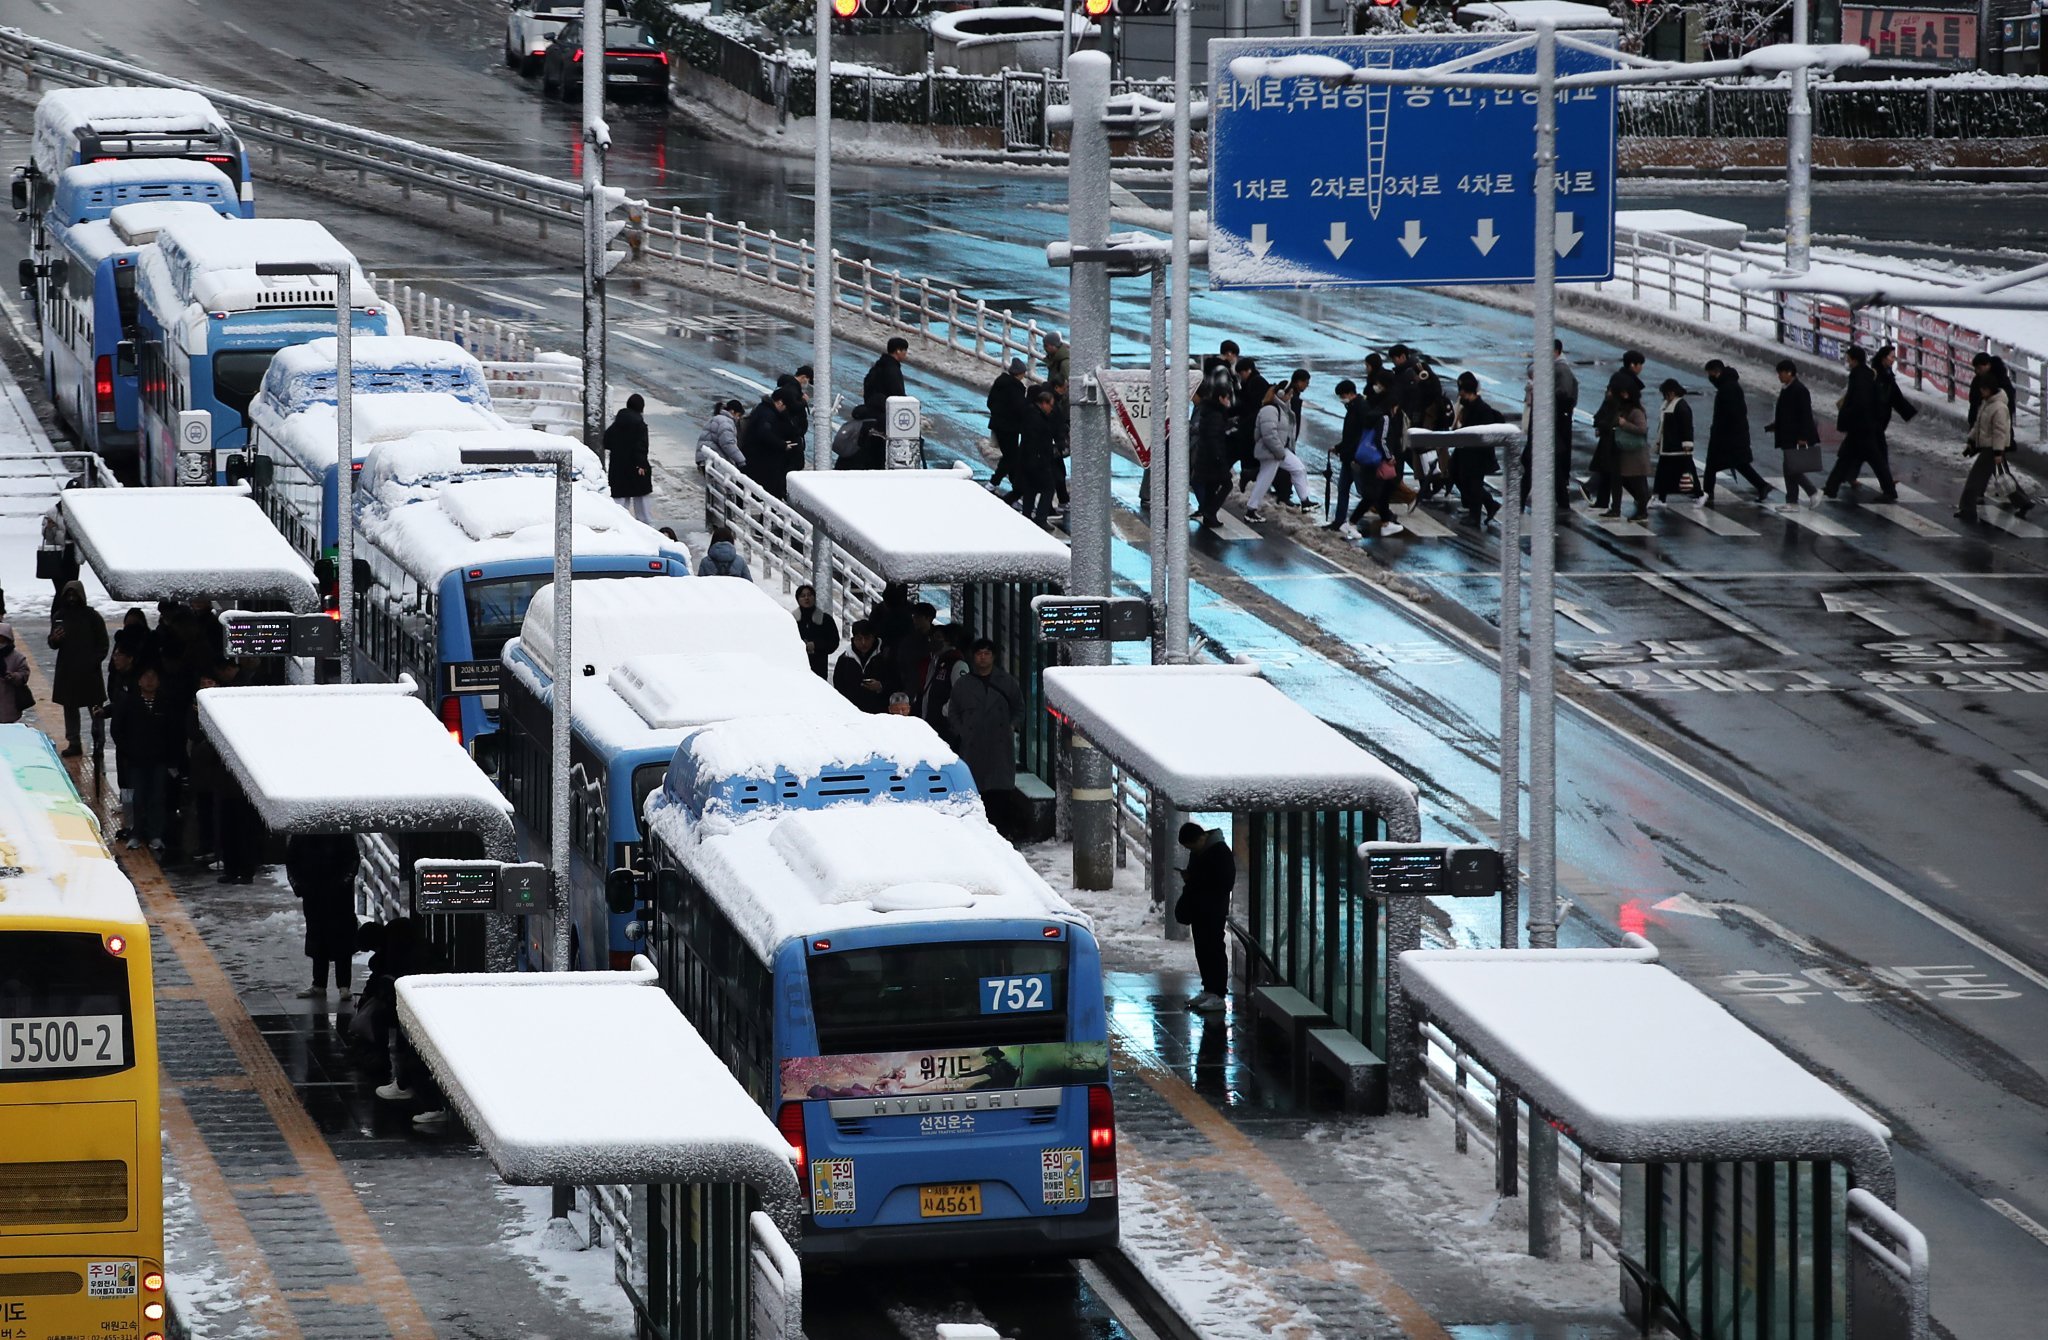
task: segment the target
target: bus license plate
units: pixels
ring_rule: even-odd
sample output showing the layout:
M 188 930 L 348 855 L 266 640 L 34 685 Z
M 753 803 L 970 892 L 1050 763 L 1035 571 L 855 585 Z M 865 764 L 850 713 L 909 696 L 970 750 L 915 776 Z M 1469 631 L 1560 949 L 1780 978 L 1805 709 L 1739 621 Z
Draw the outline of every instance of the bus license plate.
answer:
M 920 1217 L 953 1217 L 979 1215 L 982 1211 L 981 1188 L 979 1184 L 942 1184 L 919 1187 Z

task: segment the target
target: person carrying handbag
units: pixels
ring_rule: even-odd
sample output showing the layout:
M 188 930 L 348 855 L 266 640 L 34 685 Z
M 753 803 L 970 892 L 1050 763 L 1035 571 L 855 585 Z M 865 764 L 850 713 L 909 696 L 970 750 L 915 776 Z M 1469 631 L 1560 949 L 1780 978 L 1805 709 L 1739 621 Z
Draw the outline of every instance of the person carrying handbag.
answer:
M 1772 422 L 1765 426 L 1783 456 L 1783 475 L 1788 507 L 1798 505 L 1803 488 L 1809 507 L 1819 497 L 1819 488 L 1807 477 L 1822 467 L 1818 424 L 1813 413 L 1810 391 L 1799 377 L 1796 364 L 1790 358 L 1779 361 L 1776 369 L 1781 385 Z
M 1607 518 L 1619 518 L 1621 493 L 1625 491 L 1636 505 L 1628 520 L 1639 522 L 1646 520 L 1652 470 L 1647 414 L 1640 401 L 1640 391 L 1620 387 L 1615 392 L 1615 415 L 1612 433 L 1614 445 L 1612 460 L 1616 488 L 1609 507 L 1601 514 Z
M 1660 504 L 1672 494 L 1691 497 L 1700 495 L 1701 486 L 1694 456 L 1694 416 L 1684 397 L 1689 393 L 1674 379 L 1666 378 L 1659 387 L 1663 402 L 1658 435 L 1659 450 L 1656 462 L 1653 491 Z
M 1967 437 L 1964 454 L 1972 461 L 1955 517 L 1973 523 L 1979 520 L 1977 509 L 1994 474 L 2005 465 L 2005 454 L 2011 447 L 2011 385 L 2001 360 L 1993 358 L 1972 382 L 1972 398 L 1976 403 L 1976 412 Z M 2022 505 L 2031 511 L 2031 501 Z

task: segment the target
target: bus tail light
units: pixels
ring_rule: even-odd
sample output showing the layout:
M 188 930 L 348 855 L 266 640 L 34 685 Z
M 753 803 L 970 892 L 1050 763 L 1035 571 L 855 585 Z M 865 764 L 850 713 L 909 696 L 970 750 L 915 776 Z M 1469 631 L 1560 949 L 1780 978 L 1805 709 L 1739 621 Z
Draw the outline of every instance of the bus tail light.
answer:
M 1111 1198 L 1116 1195 L 1117 1178 L 1116 1165 L 1116 1139 L 1112 1091 L 1107 1085 L 1091 1085 L 1088 1090 L 1089 1162 L 1089 1191 L 1091 1199 Z
M 807 1180 L 807 1144 L 805 1131 L 803 1107 L 802 1103 L 784 1103 L 778 1109 L 776 1121 L 778 1129 L 793 1151 L 796 1174 L 801 1192 Z
M 113 359 L 112 355 L 101 355 L 95 360 L 94 385 L 97 416 L 103 422 L 112 421 L 115 416 Z
M 584 58 L 582 49 L 578 48 L 573 54 L 572 59 L 573 63 L 581 64 Z
M 126 938 L 118 934 L 109 934 L 104 937 L 104 947 L 109 954 L 116 956 L 124 955 L 127 945 Z
M 145 1290 L 152 1293 L 161 1292 L 164 1287 L 164 1277 L 160 1270 L 150 1269 L 142 1275 L 142 1285 Z
M 612 950 L 609 954 L 609 964 L 611 969 L 615 971 L 629 971 L 632 967 L 632 962 L 636 955 L 636 950 Z
M 163 1320 L 165 1312 L 165 1305 L 159 1301 L 150 1301 L 143 1306 L 143 1315 L 146 1320 L 156 1322 Z
M 449 696 L 442 699 L 440 705 L 440 716 L 441 722 L 455 740 L 460 744 L 462 732 L 462 703 L 459 697 Z

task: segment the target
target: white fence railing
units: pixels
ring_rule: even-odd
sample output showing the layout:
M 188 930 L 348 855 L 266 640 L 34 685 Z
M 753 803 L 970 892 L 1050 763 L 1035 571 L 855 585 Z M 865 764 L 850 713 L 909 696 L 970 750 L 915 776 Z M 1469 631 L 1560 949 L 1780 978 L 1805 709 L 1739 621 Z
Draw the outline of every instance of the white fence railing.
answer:
M 1473 1061 L 1458 1041 L 1426 1021 L 1420 1027 L 1424 1045 L 1424 1089 L 1429 1102 L 1448 1113 L 1453 1123 L 1455 1150 L 1466 1154 L 1474 1141 L 1496 1159 L 1496 1181 L 1499 1185 L 1498 1091 L 1492 1076 Z M 1580 1259 L 1590 1259 L 1596 1247 L 1611 1258 L 1619 1260 L 1621 1229 L 1621 1185 L 1618 1167 L 1588 1159 L 1583 1149 L 1560 1131 L 1558 1173 L 1559 1204 L 1577 1229 Z M 1515 1101 L 1517 1185 L 1526 1182 L 1529 1110 L 1519 1099 Z
M 514 325 L 398 282 L 382 278 L 372 280 L 381 297 L 399 313 L 409 334 L 453 342 L 473 354 L 484 364 L 485 379 L 497 411 L 511 420 L 549 431 L 581 432 L 583 393 L 581 360 L 575 356 L 538 348 L 526 333 Z
M 812 524 L 785 501 L 776 498 L 723 457 L 713 453 L 705 466 L 706 524 L 710 527 L 727 526 L 733 531 L 735 544 L 757 578 L 770 577 L 787 593 L 812 581 L 811 550 L 813 531 Z M 835 544 L 831 546 L 832 589 L 826 599 L 829 608 L 842 611 L 866 611 L 881 601 L 884 584 L 879 576 Z
M 2014 419 L 2032 418 L 2039 441 L 2048 442 L 2048 353 L 2019 347 L 1913 308 L 1875 305 L 1855 310 L 1806 296 L 1756 292 L 1734 286 L 1735 276 L 1764 268 L 1776 258 L 1770 253 L 1726 250 L 1662 233 L 1616 229 L 1616 277 L 1593 288 L 1612 297 L 1623 290 L 1630 302 L 1661 307 L 1677 317 L 1747 333 L 1824 358 L 1837 360 L 1852 343 L 1872 351 L 1888 343 L 1896 348 L 1896 368 L 1901 382 L 1917 394 L 1955 402 L 1966 399 L 1973 372 L 1970 360 L 1981 351 L 2004 357 L 2015 383 Z
M 1930 1319 L 1931 1285 L 1930 1253 L 1924 1234 L 1895 1210 L 1867 1190 L 1859 1187 L 1849 1189 L 1846 1199 L 1847 1220 L 1846 1231 L 1853 1245 L 1856 1266 L 1874 1272 L 1885 1287 L 1885 1303 L 1899 1305 L 1905 1325 L 1902 1333 L 1910 1340 L 1925 1340 L 1933 1334 Z

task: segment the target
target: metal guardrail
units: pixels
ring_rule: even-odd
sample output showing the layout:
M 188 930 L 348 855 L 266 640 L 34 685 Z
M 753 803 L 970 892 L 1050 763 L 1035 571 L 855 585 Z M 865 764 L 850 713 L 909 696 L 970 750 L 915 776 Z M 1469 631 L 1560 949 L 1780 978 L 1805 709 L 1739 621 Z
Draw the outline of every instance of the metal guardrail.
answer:
M 74 487 L 122 487 L 120 481 L 96 454 L 79 451 L 31 452 L 0 454 L 0 517 L 44 516 L 63 489 Z
M 1852 1242 L 1855 1265 L 1877 1271 L 1891 1287 L 1888 1292 L 1904 1303 L 1905 1336 L 1910 1340 L 1925 1340 L 1933 1334 L 1930 1319 L 1931 1281 L 1930 1255 L 1927 1242 L 1921 1231 L 1866 1189 L 1851 1188 L 1846 1196 L 1847 1233 Z
M 1466 1154 L 1474 1140 L 1496 1160 L 1496 1185 L 1500 1182 L 1498 1165 L 1501 1155 L 1495 1135 L 1500 1128 L 1499 1093 L 1492 1076 L 1466 1053 L 1461 1044 L 1433 1024 L 1420 1024 L 1424 1059 L 1424 1088 L 1427 1099 L 1449 1115 L 1454 1125 L 1454 1149 Z M 1611 1259 L 1619 1260 L 1621 1231 L 1621 1182 L 1617 1166 L 1588 1159 L 1582 1147 L 1560 1130 L 1557 1180 L 1561 1209 L 1573 1217 L 1579 1236 L 1579 1258 L 1590 1259 L 1596 1247 Z M 1526 1179 L 1530 1110 L 1519 1099 L 1515 1100 L 1517 1183 Z
M 1855 310 L 1805 296 L 1756 292 L 1734 286 L 1735 275 L 1754 271 L 1774 258 L 1766 254 L 1726 250 L 1662 233 L 1616 229 L 1616 278 L 1593 286 L 1603 294 L 1624 286 L 1631 302 L 1663 300 L 1666 310 L 1687 320 L 1735 328 L 1823 358 L 1837 359 L 1850 343 L 1872 350 L 1887 343 L 1896 346 L 1899 379 L 1922 396 L 1936 396 L 1952 404 L 1967 399 L 1973 355 L 1986 350 L 2004 357 L 2015 382 L 2014 425 L 2024 416 L 2033 419 L 2037 440 L 2048 442 L 2048 354 L 1997 341 L 1972 329 L 1909 307 L 1873 306 Z
M 538 348 L 524 332 L 500 319 L 487 316 L 399 282 L 373 277 L 373 285 L 386 302 L 400 314 L 408 333 L 451 342 L 469 351 L 483 363 L 486 384 L 492 395 L 494 409 L 508 419 L 547 430 L 581 432 L 583 389 L 581 360 L 574 356 Z
M 1852 139 L 1974 139 L 2035 136 L 2048 116 L 2048 94 L 2019 85 L 1948 85 L 1934 81 L 1871 80 L 1848 83 L 1821 83 L 1811 91 L 1816 135 Z M 1617 125 L 1622 138 L 1785 138 L 1787 102 L 1783 85 L 1775 83 L 1738 85 L 1709 83 L 1620 90 Z

